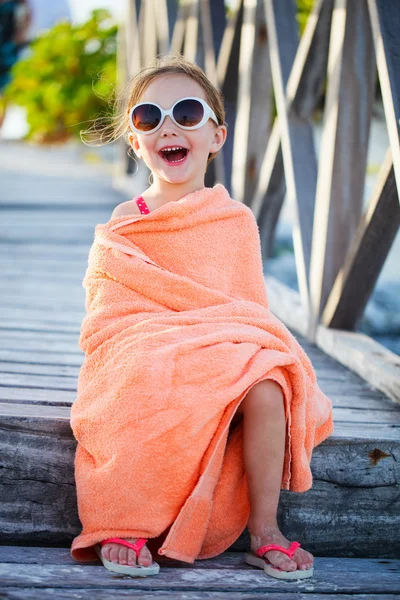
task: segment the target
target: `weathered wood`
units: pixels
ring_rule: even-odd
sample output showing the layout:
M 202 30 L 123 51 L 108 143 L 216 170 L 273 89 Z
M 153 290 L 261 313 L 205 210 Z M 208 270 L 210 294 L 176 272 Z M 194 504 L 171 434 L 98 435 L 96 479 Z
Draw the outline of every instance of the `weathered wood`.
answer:
M 328 67 L 328 82 L 324 114 L 324 126 L 322 135 L 315 208 L 315 226 L 312 238 L 312 253 L 310 273 L 309 324 L 307 337 L 314 341 L 318 322 L 336 278 L 345 258 L 359 222 L 362 212 L 364 183 L 371 113 L 376 79 L 374 50 L 366 3 L 362 0 L 337 0 L 333 14 Z
M 0 549 L 0 563 L 4 565 L 22 564 L 34 564 L 42 566 L 49 565 L 72 565 L 77 566 L 77 562 L 70 556 L 69 547 L 12 546 L 2 545 Z M 322 570 L 327 574 L 339 570 L 343 573 L 350 575 L 368 571 L 377 575 L 393 573 L 395 578 L 400 569 L 400 559 L 390 559 L 382 560 L 375 558 L 353 558 L 343 559 L 332 557 L 316 557 L 316 569 Z M 243 560 L 243 556 L 236 552 L 226 551 L 220 555 L 206 560 L 198 560 L 192 564 L 170 559 L 164 556 L 157 555 L 156 559 L 158 563 L 166 568 L 171 567 L 178 570 L 186 569 L 191 570 L 196 569 L 222 569 L 226 571 L 230 570 L 247 569 L 248 565 Z M 89 563 L 84 566 L 95 566 Z M 99 559 L 98 564 L 102 567 Z
M 236 199 L 250 205 L 258 178 L 266 142 L 270 134 L 273 107 L 272 96 L 272 84 L 267 33 L 263 0 L 258 0 L 253 8 L 245 4 L 244 19 L 247 23 L 248 32 L 242 27 L 241 51 L 240 60 L 243 64 L 239 68 L 243 75 L 239 81 L 237 122 L 235 126 L 233 153 L 232 191 Z
M 388 134 L 393 157 L 394 171 L 398 189 L 400 189 L 400 149 L 399 130 L 400 108 L 400 58 L 398 50 L 398 33 L 400 25 L 400 15 L 398 3 L 388 3 L 381 0 L 368 0 L 368 5 L 373 35 L 380 85 L 384 107 Z
M 265 0 L 265 5 L 269 38 L 271 46 L 271 63 L 278 117 L 288 200 L 294 214 L 293 240 L 298 282 L 303 302 L 307 305 L 309 292 L 308 288 L 315 195 L 317 172 L 312 128 L 310 122 L 297 119 L 293 114 L 288 115 L 285 91 L 291 68 L 295 59 L 298 42 L 298 36 L 295 12 L 295 3 L 291 0 L 281 1 Z
M 322 315 L 321 321 L 324 326 L 332 328 L 350 330 L 355 328 L 361 318 L 381 271 L 383 265 L 395 239 L 400 225 L 400 210 L 398 193 L 396 186 L 390 148 L 382 167 L 370 200 L 369 205 L 360 222 L 348 253 L 333 286 Z
M 140 591 L 140 600 L 168 599 L 175 600 L 205 600 L 211 598 L 215 600 L 242 600 L 265 599 L 265 593 L 258 590 L 253 593 L 249 591 L 237 592 L 230 591 L 226 593 L 205 590 L 200 588 L 195 591 L 174 591 L 170 592 L 165 590 L 155 591 Z M 35 589 L 31 587 L 24 588 L 7 587 L 4 598 L 11 600 L 43 600 L 50 597 L 62 600 L 71 600 L 71 590 L 51 587 Z M 117 588 L 108 588 L 104 589 L 88 587 L 73 587 L 74 598 L 83 598 L 89 593 L 96 592 L 96 600 L 109 600 L 111 594 L 113 598 L 124 598 L 130 600 L 137 597 L 136 592 Z M 342 594 L 338 595 L 329 593 L 313 594 L 313 600 L 366 600 L 365 594 Z M 288 600 L 288 592 L 274 592 L 268 591 L 268 600 Z M 379 594 L 379 600 L 398 600 L 398 594 Z M 308 592 L 304 594 L 300 593 L 296 594 L 296 600 L 307 600 L 310 596 Z
M 208 78 L 215 87 L 219 88 L 218 74 L 216 60 L 216 54 L 219 50 L 221 43 L 226 21 L 224 0 L 214 0 L 210 5 L 210 0 L 200 0 L 200 10 L 201 26 L 199 29 L 199 45 L 201 46 L 204 65 L 200 63 L 204 70 Z M 217 181 L 223 185 L 225 184 L 224 161 L 223 154 L 224 150 L 222 147 L 208 168 L 205 177 L 205 183 L 206 187 L 213 187 Z
M 199 0 L 182 0 L 182 4 L 187 10 L 187 14 L 185 26 L 184 48 L 183 55 L 190 61 L 195 62 L 198 48 L 198 35 L 199 13 Z
M 245 198 L 245 181 L 246 159 L 249 141 L 249 124 L 251 101 L 252 65 L 255 45 L 257 5 L 261 0 L 244 0 L 243 5 L 243 20 L 241 28 L 239 60 L 238 69 L 239 71 L 237 96 L 236 115 L 233 144 L 231 188 L 233 196 L 237 201 L 244 202 Z
M 303 495 L 282 491 L 278 515 L 285 534 L 294 538 L 307 536 L 309 551 L 328 556 L 334 546 L 337 556 L 393 556 L 400 551 L 400 542 L 396 532 L 400 523 L 400 512 L 397 505 L 400 456 L 400 422 L 391 411 L 374 411 L 364 423 L 360 421 L 361 411 L 335 408 L 335 435 L 314 450 L 312 461 L 313 488 Z M 69 541 L 80 531 L 76 508 L 73 463 L 76 442 L 69 427 L 69 407 L 0 403 L 0 425 L 2 432 L 0 447 L 2 466 L 0 473 L 0 490 L 6 490 L 7 494 L 2 493 L 0 513 L 0 536 L 4 543 L 59 543 Z M 241 550 L 247 543 L 247 531 L 232 545 L 234 550 Z M 376 527 L 377 517 L 383 521 Z M 351 502 L 347 501 L 351 489 Z M 363 529 L 358 528 L 362 520 Z M 376 508 L 379 504 L 379 518 Z
M 68 588 L 71 594 L 77 588 L 95 589 L 103 588 L 110 592 L 113 588 L 135 590 L 144 592 L 167 591 L 167 586 L 174 591 L 174 595 L 184 591 L 193 592 L 200 589 L 211 597 L 235 598 L 235 594 L 247 592 L 249 598 L 259 597 L 260 592 L 268 595 L 282 591 L 288 596 L 288 584 L 293 591 L 306 593 L 312 591 L 314 596 L 320 593 L 325 595 L 326 591 L 331 589 L 342 598 L 342 594 L 380 594 L 398 593 L 400 589 L 398 574 L 398 561 L 393 562 L 384 570 L 374 571 L 375 563 L 365 561 L 363 569 L 358 564 L 354 572 L 350 563 L 347 570 L 342 570 L 341 566 L 345 561 L 315 557 L 314 576 L 311 580 L 280 581 L 266 576 L 261 570 L 242 563 L 235 568 L 223 569 L 210 567 L 201 569 L 199 560 L 194 565 L 183 568 L 174 568 L 175 561 L 171 561 L 171 567 L 164 567 L 157 576 L 145 578 L 134 578 L 112 575 L 98 561 L 84 565 L 46 564 L 42 565 L 13 563 L 11 571 L 8 563 L 0 563 L 0 585 L 35 588 L 36 590 L 48 587 Z
M 314 557 L 314 577 L 306 581 L 284 582 L 263 576 L 261 571 L 245 565 L 243 553 L 225 552 L 217 557 L 189 564 L 160 557 L 156 553 L 156 545 L 153 553 L 161 568 L 158 576 L 143 580 L 113 575 L 105 570 L 100 561 L 80 565 L 71 558 L 69 548 L 48 548 L 21 546 L 0 546 L 0 554 L 2 597 L 12 599 L 64 598 L 68 600 L 72 597 L 83 598 L 90 595 L 100 599 L 137 597 L 139 591 L 141 599 L 170 598 L 176 600 L 203 600 L 207 598 L 237 600 L 264 598 L 266 594 L 274 600 L 288 600 L 288 584 L 291 591 L 296 590 L 296 598 L 302 600 L 311 597 L 318 600 L 356 600 L 371 596 L 370 581 L 373 577 L 379 600 L 387 600 L 397 598 L 400 561 L 388 559 L 383 561 L 378 559 L 336 558 Z M 226 589 L 217 590 L 213 587 L 221 573 L 226 578 L 234 574 L 234 579 Z M 351 596 L 343 592 L 343 586 L 348 586 L 346 579 L 351 582 Z M 231 586 L 244 576 L 241 591 L 240 586 L 234 591 Z M 23 580 L 22 567 L 29 568 L 27 580 Z M 342 574 L 342 579 L 330 577 L 336 573 Z M 180 585 L 171 587 L 172 583 L 176 584 L 178 578 Z M 157 579 L 158 585 L 149 587 Z M 59 578 L 55 583 L 54 578 L 57 573 Z M 390 589 L 393 593 L 381 593 Z M 250 579 L 252 586 L 246 586 Z M 12 574 L 16 567 L 17 575 Z
M 155 25 L 157 45 L 157 54 L 164 54 L 168 52 L 170 43 L 169 18 L 168 17 L 168 8 L 165 0 L 153 0 L 152 13 Z M 173 3 L 170 3 L 171 13 Z M 148 26 L 151 27 L 151 20 Z
M 333 0 L 317 0 L 307 20 L 306 27 L 300 42 L 299 46 L 287 84 L 286 93 L 288 104 L 288 110 L 301 118 L 311 119 L 320 98 L 322 88 L 327 69 L 329 42 L 333 5 Z
M 400 402 L 400 359 L 397 355 L 364 334 L 360 333 L 329 329 L 319 324 L 317 332 L 316 343 L 322 350 L 342 364 L 356 372 L 365 380 L 397 402 Z M 308 316 L 301 303 L 299 293 L 270 276 L 265 276 L 268 293 L 270 308 L 273 313 L 289 327 L 298 333 L 305 335 L 308 321 Z
M 234 135 L 235 126 L 237 114 L 238 90 L 238 69 L 240 53 L 241 37 L 241 31 L 243 22 L 244 6 L 243 0 L 237 0 L 235 8 L 227 24 L 224 36 L 221 45 L 220 54 L 218 58 L 217 67 L 218 78 L 224 97 L 224 103 L 226 111 L 226 118 L 228 133 L 224 146 L 224 163 L 225 185 L 229 193 L 232 194 L 232 170 Z

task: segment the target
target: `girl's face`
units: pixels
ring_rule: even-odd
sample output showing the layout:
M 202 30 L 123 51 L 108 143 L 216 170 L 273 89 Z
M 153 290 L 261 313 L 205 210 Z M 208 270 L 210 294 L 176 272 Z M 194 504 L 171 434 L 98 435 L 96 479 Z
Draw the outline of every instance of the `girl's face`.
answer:
M 146 135 L 142 135 L 131 132 L 129 136 L 129 140 L 137 156 L 143 160 L 152 172 L 154 180 L 159 179 L 172 184 L 191 182 L 196 185 L 204 185 L 204 177 L 209 153 L 217 152 L 224 144 L 227 131 L 225 125 L 218 126 L 211 118 L 201 127 L 192 131 L 182 129 L 172 121 L 167 115 L 161 126 L 156 132 Z M 166 109 L 170 109 L 177 100 L 189 96 L 202 98 L 208 103 L 205 92 L 197 82 L 187 75 L 176 74 L 170 74 L 157 77 L 151 82 L 140 99 L 140 102 L 154 102 Z M 188 150 L 186 158 L 182 164 L 176 163 L 168 163 L 159 151 L 166 146 L 180 146 Z

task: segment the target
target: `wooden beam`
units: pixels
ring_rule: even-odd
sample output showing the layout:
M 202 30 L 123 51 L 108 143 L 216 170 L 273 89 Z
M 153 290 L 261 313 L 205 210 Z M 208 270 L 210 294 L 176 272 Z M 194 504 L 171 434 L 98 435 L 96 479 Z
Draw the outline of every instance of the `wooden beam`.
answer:
M 269 46 L 263 1 L 259 0 L 257 3 L 255 19 L 255 34 L 251 73 L 251 86 L 247 154 L 245 158 L 244 183 L 244 201 L 246 205 L 251 206 L 258 179 L 266 144 L 271 132 L 273 108 L 273 97 L 271 67 L 269 57 Z
M 350 332 L 328 328 L 323 325 L 318 324 L 315 344 L 328 355 L 356 373 L 366 381 L 389 396 L 395 402 L 400 403 L 400 357 L 363 333 Z M 271 276 L 264 276 L 265 280 L 270 310 L 277 317 L 288 327 L 304 336 L 307 332 L 308 313 L 302 304 L 300 294 Z
M 184 4 L 187 10 L 187 14 L 185 26 L 184 49 L 184 57 L 188 60 L 196 63 L 196 59 L 198 47 L 198 35 L 199 13 L 199 0 L 181 0 Z
M 141 54 L 139 34 L 137 4 L 134 0 L 127 0 L 127 10 L 126 25 L 122 25 L 126 33 L 126 47 L 127 63 L 128 67 L 127 72 L 127 80 L 134 76 L 141 68 Z
M 234 136 L 233 142 L 232 171 L 231 185 L 233 197 L 240 202 L 244 202 L 245 198 L 245 188 L 246 160 L 248 148 L 249 125 L 251 102 L 251 79 L 256 30 L 256 16 L 257 0 L 244 0 L 243 9 L 243 21 L 241 29 L 239 63 L 238 90 Z
M 160 9 L 158 0 L 157 1 L 157 10 L 154 5 L 154 0 L 142 0 L 142 7 L 144 11 L 144 20 L 141 41 L 142 45 L 143 67 L 147 67 L 157 55 L 157 26 L 156 28 L 157 20 L 155 14 L 156 10 L 159 11 Z
M 166 0 L 153 0 L 152 12 L 154 19 L 156 34 L 157 54 L 164 54 L 168 52 L 170 43 L 169 21 L 168 16 L 168 10 Z
M 204 69 L 207 76 L 213 85 L 218 89 L 219 85 L 214 44 L 216 41 L 218 48 L 220 45 L 225 24 L 225 11 L 224 0 L 213 0 L 212 7 L 214 18 L 214 22 L 211 17 L 211 13 L 210 0 L 200 0 L 201 36 L 201 42 L 203 47 L 204 63 Z M 223 147 L 208 168 L 205 178 L 205 185 L 212 188 L 216 181 L 224 186 L 225 182 L 223 150 Z
M 320 95 L 326 71 L 333 0 L 317 0 L 307 21 L 306 27 L 299 44 L 290 74 L 283 72 L 283 77 L 286 84 L 286 98 L 288 114 L 311 122 L 314 110 Z M 276 226 L 283 203 L 286 191 L 278 120 L 276 118 L 262 162 L 256 189 L 251 206 L 259 225 L 263 257 L 267 258 L 273 255 L 274 237 Z
M 339 272 L 325 307 L 321 320 L 324 326 L 339 329 L 351 330 L 355 328 L 361 316 L 378 279 L 388 254 L 396 237 L 400 223 L 400 210 L 397 187 L 395 181 L 391 150 L 389 149 L 380 172 L 367 209 L 357 228 L 354 239 L 343 266 Z
M 177 16 L 174 26 L 170 48 L 170 51 L 174 53 L 182 53 L 185 31 L 185 20 L 186 6 L 180 1 Z
M 278 117 L 278 124 L 283 156 L 288 202 L 294 214 L 293 239 L 298 282 L 303 303 L 307 307 L 309 294 L 308 286 L 313 222 L 315 190 L 317 173 L 312 126 L 310 122 L 299 119 L 293 115 L 289 117 L 285 90 L 298 48 L 298 34 L 294 0 L 265 0 L 265 6 L 269 38 L 271 63 Z
M 388 132 L 392 153 L 395 177 L 398 190 L 400 190 L 400 151 L 399 130 L 400 108 L 400 56 L 398 48 L 400 25 L 400 2 L 390 2 L 379 0 L 368 0 L 368 5 L 373 35 L 380 84 Z
M 234 133 L 237 114 L 238 88 L 238 74 L 242 24 L 244 11 L 243 0 L 237 0 L 236 9 L 232 14 L 227 24 L 223 38 L 217 64 L 218 80 L 225 98 L 226 120 L 228 127 L 228 134 L 227 139 L 224 145 L 224 162 L 225 186 L 230 194 L 232 194 L 232 188 L 231 184 L 232 176 Z
M 374 51 L 367 9 L 364 0 L 336 0 L 332 25 L 328 72 L 328 84 L 325 107 L 318 176 L 310 276 L 310 319 L 308 339 L 315 340 L 316 326 L 340 269 L 344 262 L 362 215 L 364 185 L 370 124 L 376 77 Z

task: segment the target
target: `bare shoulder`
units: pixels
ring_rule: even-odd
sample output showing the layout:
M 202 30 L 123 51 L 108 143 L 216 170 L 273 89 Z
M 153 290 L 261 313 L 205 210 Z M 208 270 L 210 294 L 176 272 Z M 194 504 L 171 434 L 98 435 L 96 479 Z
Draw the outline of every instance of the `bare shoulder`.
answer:
M 137 204 L 134 200 L 130 200 L 121 203 L 115 207 L 111 216 L 111 219 L 118 217 L 127 215 L 132 214 L 140 214 L 140 210 Z

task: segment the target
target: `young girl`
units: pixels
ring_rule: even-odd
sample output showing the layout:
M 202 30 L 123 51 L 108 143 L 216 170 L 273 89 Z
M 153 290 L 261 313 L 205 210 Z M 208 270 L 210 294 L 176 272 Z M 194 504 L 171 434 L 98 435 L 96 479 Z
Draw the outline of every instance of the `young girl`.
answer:
M 231 210 L 245 209 L 247 217 L 250 209 L 230 199 L 223 186 L 217 185 L 214 189 L 205 188 L 204 181 L 207 166 L 223 146 L 227 135 L 222 94 L 213 86 L 199 67 L 180 56 L 170 55 L 157 60 L 153 67 L 143 70 L 131 83 L 129 98 L 119 130 L 125 133 L 136 156 L 144 161 L 151 171 L 152 184 L 138 196 L 116 207 L 107 226 L 113 225 L 113 231 L 124 231 L 124 227 L 137 227 L 130 240 L 139 246 L 141 238 L 147 241 L 146 252 L 148 264 L 171 268 L 167 263 L 167 247 L 159 248 L 156 233 L 160 227 L 179 229 L 176 217 L 179 207 L 189 206 L 188 215 L 200 206 L 203 196 L 218 190 L 225 203 L 220 206 L 227 220 Z M 313 556 L 296 542 L 289 541 L 278 528 L 277 511 L 281 487 L 301 491 L 310 488 L 310 478 L 306 483 L 290 486 L 287 474 L 292 461 L 300 461 L 293 449 L 291 459 L 286 430 L 294 418 L 295 403 L 303 413 L 307 395 L 310 414 L 312 402 L 322 404 L 320 422 L 315 422 L 307 442 L 307 469 L 311 456 L 310 449 L 333 432 L 331 403 L 317 387 L 313 371 L 296 342 L 283 325 L 274 320 L 275 334 L 286 340 L 283 355 L 286 359 L 296 354 L 310 378 L 289 406 L 288 370 L 282 369 L 274 375 L 274 363 L 264 364 L 264 377 L 253 377 L 230 423 L 229 435 L 243 429 L 243 459 L 246 475 L 246 498 L 250 504 L 250 515 L 247 523 L 251 541 L 250 552 L 246 554 L 246 562 L 277 578 L 294 579 L 313 576 Z M 156 537 L 160 533 L 136 537 L 111 535 L 120 526 L 125 532 L 126 528 L 118 523 L 115 530 L 106 526 L 102 538 L 98 535 L 97 553 L 104 565 L 112 571 L 140 576 L 156 574 L 160 569 L 146 543 L 149 537 Z M 94 459 L 94 450 L 84 469 L 81 462 L 76 463 L 77 490 L 81 521 L 89 521 L 84 494 L 84 477 Z M 177 257 L 176 274 L 187 277 L 206 260 L 200 251 L 194 260 L 188 247 L 179 262 Z M 78 423 L 87 423 L 88 413 L 80 420 L 79 396 L 73 407 L 71 422 L 81 450 L 89 448 Z M 72 555 L 75 559 L 90 560 L 80 552 L 84 546 L 88 547 L 98 529 L 93 525 L 91 533 L 82 541 L 80 536 L 73 541 Z M 223 270 L 232 268 L 219 249 L 213 264 L 221 281 Z M 226 369 L 233 369 L 234 379 L 240 378 L 241 367 L 233 364 L 226 353 Z M 110 238 L 107 252 L 119 252 L 121 245 L 116 238 Z M 189 554 L 164 551 L 165 555 L 190 561 Z M 249 245 L 249 260 L 259 260 L 258 250 Z M 175 355 L 175 387 L 183 383 L 184 375 L 177 376 L 177 360 Z M 144 501 L 143 512 L 153 502 L 154 494 L 149 488 L 148 503 Z M 266 300 L 260 295 L 265 319 L 274 317 L 265 311 Z M 203 546 L 201 557 L 214 555 Z M 198 373 L 201 371 L 201 347 L 198 351 Z M 180 287 L 177 279 L 173 288 L 179 298 Z M 132 245 L 130 259 L 140 254 Z M 196 353 L 191 367 L 196 378 Z M 176 319 L 182 313 L 175 307 L 172 314 Z M 261 261 L 257 263 L 259 270 L 256 277 L 262 277 Z M 182 229 L 190 236 L 189 229 L 182 220 Z M 218 500 L 218 485 L 214 497 L 214 509 Z M 110 501 L 119 502 L 120 494 L 114 499 L 110 494 Z M 252 310 L 262 309 L 251 301 Z M 107 273 L 108 286 L 114 276 Z M 212 271 L 207 271 L 212 288 Z M 88 301 L 88 305 L 96 295 L 93 291 Z M 147 315 L 158 309 L 153 305 Z M 238 512 L 241 500 L 237 494 Z M 158 365 L 168 360 L 165 355 Z M 89 505 L 92 513 L 96 503 Z M 208 235 L 204 229 L 204 244 Z M 224 460 L 230 460 L 228 450 Z M 246 248 L 237 248 L 245 254 Z M 141 368 L 147 368 L 144 359 Z M 119 263 L 112 262 L 117 270 Z M 152 283 L 149 279 L 149 296 Z M 138 525 L 139 530 L 148 531 Z M 231 348 L 239 345 L 230 343 Z

